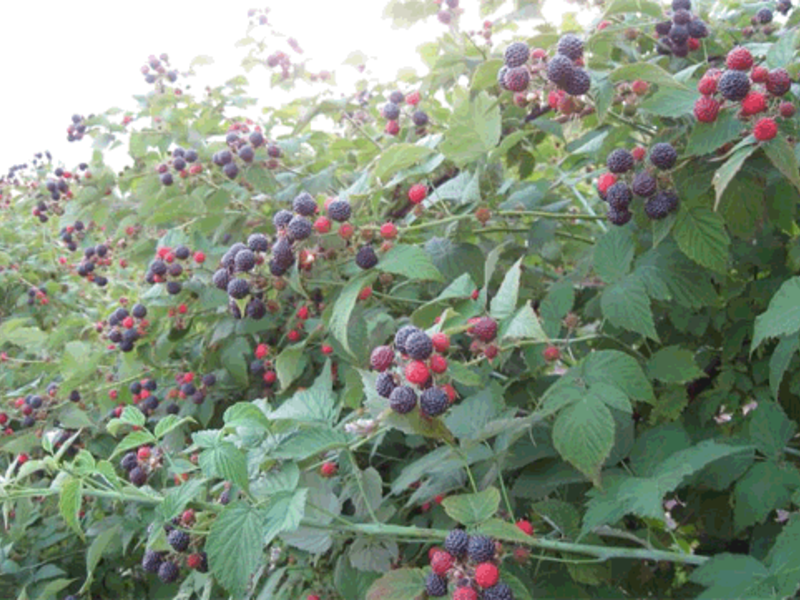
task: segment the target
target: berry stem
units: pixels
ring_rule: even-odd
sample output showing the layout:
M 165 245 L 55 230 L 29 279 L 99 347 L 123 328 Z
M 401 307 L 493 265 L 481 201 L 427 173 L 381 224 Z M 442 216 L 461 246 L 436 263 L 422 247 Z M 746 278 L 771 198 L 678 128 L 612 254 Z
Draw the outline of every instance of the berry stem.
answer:
M 384 151 L 382 145 L 373 138 L 356 122 L 345 112 L 341 113 L 347 121 L 364 137 L 372 143 L 380 152 Z

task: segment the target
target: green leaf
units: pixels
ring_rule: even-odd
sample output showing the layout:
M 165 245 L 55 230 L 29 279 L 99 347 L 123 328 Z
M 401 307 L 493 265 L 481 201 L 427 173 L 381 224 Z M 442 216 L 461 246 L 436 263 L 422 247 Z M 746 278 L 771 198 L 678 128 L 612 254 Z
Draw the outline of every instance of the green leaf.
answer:
M 384 575 L 371 586 L 365 600 L 421 600 L 425 591 L 425 575 L 421 569 L 411 569 L 406 568 L 390 571 Z
M 311 427 L 299 431 L 284 439 L 273 452 L 274 457 L 295 460 L 303 460 L 311 456 L 337 449 L 347 447 L 348 438 L 344 433 L 327 427 Z
M 700 96 L 695 90 L 674 88 L 660 88 L 656 93 L 646 98 L 639 106 L 640 110 L 648 112 L 662 117 L 673 118 L 677 118 L 692 114 L 694 105 Z
M 800 583 L 800 569 L 798 569 L 797 557 L 800 550 L 800 518 L 795 514 L 777 537 L 765 560 L 770 569 L 772 579 L 776 584 L 778 594 L 782 597 L 789 597 L 795 593 Z
M 154 432 L 156 438 L 160 439 L 175 429 L 186 423 L 196 422 L 190 417 L 181 418 L 175 415 L 168 414 L 161 418 L 156 425 Z
M 771 44 L 766 57 L 766 66 L 772 69 L 784 67 L 789 67 L 792 62 L 794 57 L 797 35 L 797 31 L 793 29 L 787 29 L 779 38 L 775 43 Z
M 79 516 L 82 498 L 82 480 L 70 477 L 62 485 L 60 490 L 58 507 L 61 515 L 67 524 L 81 539 L 85 539 L 80 525 Z
M 278 379 L 282 388 L 288 388 L 302 373 L 305 368 L 307 362 L 307 358 L 305 352 L 305 343 L 301 342 L 292 346 L 286 346 L 278 356 L 275 362 L 276 371 Z
M 638 79 L 657 84 L 661 86 L 682 89 L 686 89 L 684 85 L 674 79 L 674 77 L 668 72 L 654 64 L 642 62 L 626 65 L 618 68 L 611 72 L 609 77 L 612 82 L 627 81 Z
M 786 464 L 780 464 L 773 460 L 754 464 L 742 478 L 737 481 L 734 490 L 734 509 L 733 513 L 735 530 L 741 531 L 753 525 L 764 522 L 772 511 L 779 508 L 787 508 L 794 490 L 800 487 L 800 473 L 793 466 Z
M 497 85 L 498 70 L 503 66 L 503 62 L 500 58 L 483 62 L 474 71 L 470 85 L 470 89 L 474 91 L 480 91 Z
M 205 480 L 201 478 L 192 478 L 178 486 L 168 489 L 164 495 L 164 499 L 158 507 L 157 511 L 163 521 L 168 521 L 177 516 L 182 512 L 188 503 L 196 498 L 204 488 L 205 484 Z
M 533 597 L 530 592 L 528 586 L 519 579 L 505 570 L 502 574 L 502 581 L 511 588 L 514 600 L 533 600 Z
M 589 387 L 601 383 L 620 388 L 632 401 L 652 403 L 654 399 L 652 387 L 637 361 L 632 357 L 622 352 L 611 350 L 604 350 L 591 353 L 582 364 L 581 376 Z
M 397 244 L 383 256 L 377 267 L 380 271 L 404 276 L 413 280 L 442 281 L 442 275 L 433 263 L 429 254 L 422 247 L 410 245 Z
M 229 505 L 219 514 L 212 524 L 205 546 L 210 569 L 215 578 L 226 590 L 237 598 L 243 596 L 250 584 L 250 578 L 263 560 L 263 542 L 266 531 L 264 512 L 241 502 Z
M 647 364 L 648 375 L 652 379 L 657 379 L 665 383 L 684 383 L 704 376 L 704 372 L 695 364 L 693 353 L 678 346 L 670 346 L 660 350 L 650 358 Z
M 794 277 L 784 282 L 770 301 L 767 311 L 756 318 L 753 337 L 751 345 L 751 353 L 766 339 L 797 333 L 800 328 L 800 277 Z
M 601 299 L 601 306 L 603 313 L 610 323 L 618 327 L 639 333 L 654 340 L 658 341 L 658 336 L 656 332 L 649 298 L 644 284 L 641 279 L 635 276 L 627 276 L 626 278 L 606 288 L 603 292 Z
M 667 302 L 675 302 L 681 306 L 692 309 L 699 309 L 716 301 L 716 292 L 709 273 L 700 268 L 678 249 L 677 245 L 670 239 L 665 239 L 657 248 L 653 248 L 637 259 L 634 274 L 642 280 L 651 298 Z
M 614 0 L 608 4 L 603 14 L 603 18 L 618 14 L 631 13 L 642 13 L 660 20 L 663 16 L 663 9 L 659 3 L 648 0 Z
M 598 485 L 601 465 L 609 456 L 614 443 L 615 427 L 614 419 L 608 407 L 594 395 L 585 395 L 582 399 L 562 410 L 556 419 L 553 429 L 553 444 L 561 456 Z
M 336 299 L 330 319 L 329 324 L 329 329 L 335 339 L 341 343 L 344 349 L 352 354 L 349 344 L 348 336 L 350 319 L 358 298 L 359 294 L 363 288 L 371 284 L 378 275 L 375 273 L 368 273 L 349 281 L 342 289 Z
M 499 508 L 500 500 L 500 493 L 496 488 L 490 487 L 478 493 L 449 496 L 443 500 L 442 505 L 449 516 L 457 522 L 469 527 L 477 525 L 493 517 Z
M 493 518 L 479 526 L 477 530 L 480 534 L 488 536 L 500 541 L 525 544 L 531 544 L 534 538 L 528 535 L 518 528 L 515 524 Z
M 199 454 L 198 463 L 205 476 L 210 478 L 217 477 L 232 482 L 246 490 L 249 484 L 245 455 L 230 442 L 218 442 L 213 446 L 204 450 Z
M 693 156 L 709 154 L 726 144 L 738 139 L 745 125 L 737 116 L 736 111 L 732 110 L 723 110 L 717 120 L 712 123 L 697 122 L 694 126 L 685 151 L 685 156 Z
M 262 430 L 266 431 L 270 430 L 270 421 L 261 409 L 254 404 L 249 402 L 239 402 L 229 407 L 225 412 L 223 416 L 223 420 L 226 425 L 230 427 L 243 427 Z
M 767 580 L 769 573 L 766 567 L 750 555 L 724 553 L 714 556 L 691 574 L 690 581 L 708 588 L 704 593 L 698 596 L 698 600 L 713 600 L 721 598 L 726 598 L 732 600 L 743 600 L 759 598 L 773 598 L 772 587 Z
M 780 386 L 787 368 L 788 368 L 794 355 L 800 348 L 800 337 L 797 333 L 781 338 L 770 359 L 769 367 L 770 371 L 769 375 L 770 387 L 775 399 L 778 400 Z
M 379 180 L 386 181 L 393 175 L 399 171 L 415 165 L 433 153 L 433 149 L 423 146 L 404 143 L 400 143 L 391 146 L 383 151 L 374 170 L 374 174 Z
M 226 370 L 233 378 L 238 386 L 246 386 L 249 380 L 248 369 L 248 362 L 247 358 L 251 353 L 251 348 L 245 337 L 236 337 L 230 344 L 226 345 L 221 354 L 221 361 Z
M 500 140 L 501 130 L 501 116 L 498 100 L 484 91 L 471 99 L 467 91 L 460 88 L 455 88 L 453 102 L 455 108 L 452 114 L 447 132 L 440 148 L 441 152 L 448 158 L 460 166 L 477 159 L 494 148 Z
M 320 374 L 315 380 L 312 387 L 297 392 L 288 400 L 269 415 L 270 419 L 277 420 L 284 420 L 288 419 L 309 422 L 317 422 L 332 423 L 336 413 L 335 404 L 336 397 L 333 392 L 333 382 L 330 358 L 325 364 Z
M 635 244 L 629 228 L 612 227 L 606 234 L 599 238 L 594 249 L 594 267 L 599 277 L 606 283 L 614 283 L 620 280 L 629 272 L 635 249 Z
M 512 315 L 516 309 L 518 299 L 521 273 L 521 266 L 524 257 L 520 257 L 506 273 L 502 283 L 497 293 L 492 299 L 490 307 L 491 316 L 498 320 L 502 320 Z
M 779 135 L 771 140 L 762 144 L 762 146 L 767 156 L 773 164 L 796 189 L 800 190 L 800 167 L 798 163 L 798 159 L 792 147 L 783 135 Z
M 141 446 L 155 442 L 156 438 L 147 430 L 138 430 L 130 433 L 124 438 L 119 443 L 114 450 L 110 458 L 111 459 L 127 451 Z
M 780 404 L 767 402 L 762 402 L 749 414 L 745 429 L 748 438 L 764 455 L 777 460 L 782 457 L 786 444 L 794 435 L 798 426 L 788 418 Z
M 701 265 L 723 274 L 727 268 L 730 239 L 725 229 L 724 223 L 719 214 L 703 207 L 689 207 L 683 206 L 679 212 L 673 232 L 673 236 L 682 251 L 690 258 Z
M 540 323 L 538 318 L 530 304 L 526 303 L 513 317 L 503 333 L 501 339 L 528 339 L 536 341 L 547 341 L 548 337 L 545 333 Z
M 724 193 L 730 183 L 747 160 L 758 147 L 755 145 L 749 145 L 741 148 L 731 155 L 725 163 L 715 172 L 713 180 L 716 195 L 714 207 L 715 212 L 718 209 Z
M 284 532 L 296 531 L 305 513 L 305 508 L 308 489 L 304 488 L 289 492 L 280 492 L 271 497 L 263 511 L 264 515 L 264 533 L 263 544 L 267 545 L 278 535 Z
M 571 311 L 575 301 L 575 293 L 572 282 L 566 279 L 562 279 L 551 287 L 541 304 L 539 310 L 542 320 L 545 333 L 552 338 L 557 338 L 561 329 L 562 323 L 562 319 Z
M 103 531 L 97 535 L 92 542 L 86 554 L 86 566 L 87 577 L 80 591 L 87 591 L 93 580 L 93 574 L 105 551 L 112 542 L 120 538 L 121 528 L 118 524 Z

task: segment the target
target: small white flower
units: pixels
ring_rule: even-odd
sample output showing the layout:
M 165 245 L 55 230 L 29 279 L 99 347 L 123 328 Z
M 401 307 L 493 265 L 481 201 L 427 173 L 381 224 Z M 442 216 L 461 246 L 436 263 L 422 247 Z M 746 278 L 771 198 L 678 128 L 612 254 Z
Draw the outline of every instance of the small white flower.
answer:
M 758 407 L 758 403 L 754 400 L 753 400 L 742 407 L 742 412 L 745 416 L 750 412 L 754 410 Z

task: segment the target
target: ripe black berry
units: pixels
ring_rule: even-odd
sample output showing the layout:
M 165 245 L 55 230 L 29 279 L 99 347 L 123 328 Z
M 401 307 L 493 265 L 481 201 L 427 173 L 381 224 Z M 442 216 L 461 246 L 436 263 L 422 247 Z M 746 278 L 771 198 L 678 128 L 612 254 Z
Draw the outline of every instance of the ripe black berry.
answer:
M 178 245 L 174 251 L 175 257 L 181 260 L 185 260 L 190 256 L 191 252 L 189 248 L 184 245 Z
M 669 170 L 674 166 L 677 160 L 677 152 L 671 144 L 667 143 L 656 143 L 651 149 L 650 156 L 650 160 L 653 165 L 662 170 Z
M 179 263 L 174 263 L 168 266 L 168 274 L 173 277 L 179 277 L 183 272 L 183 268 Z
M 179 575 L 179 569 L 178 565 L 170 561 L 164 561 L 158 568 L 158 578 L 165 583 L 170 583 L 176 581 Z
M 177 529 L 173 529 L 167 537 L 167 541 L 174 550 L 178 552 L 184 552 L 189 547 L 190 541 L 190 537 L 187 532 Z
M 159 552 L 151 551 L 146 551 L 144 554 L 141 565 L 145 572 L 154 573 L 158 572 L 159 567 L 162 562 L 162 556 Z
M 176 295 L 180 293 L 182 289 L 182 284 L 177 281 L 169 281 L 166 285 L 167 292 L 171 295 Z
M 160 174 L 160 181 L 162 185 L 167 186 L 171 186 L 174 182 L 172 174 L 168 172 Z
M 673 0 L 672 7 L 673 11 L 681 10 L 691 10 L 691 0 Z
M 391 102 L 398 105 L 404 101 L 405 97 L 403 93 L 399 90 L 395 90 L 390 94 L 389 99 Z
M 238 175 L 239 170 L 235 162 L 228 162 L 223 168 L 223 172 L 228 178 L 233 179 Z
M 495 545 L 493 540 L 486 536 L 477 535 L 479 536 L 470 536 L 467 549 L 469 560 L 475 563 L 481 563 L 489 561 L 493 559 L 495 554 Z
M 454 529 L 449 532 L 445 539 L 444 544 L 445 550 L 456 558 L 462 558 L 466 556 L 468 550 L 469 536 L 463 529 Z
M 214 373 L 209 373 L 205 375 L 204 375 L 202 379 L 202 383 L 207 387 L 213 387 L 216 383 L 216 377 Z
M 153 274 L 161 276 L 165 275 L 167 272 L 167 265 L 161 260 L 155 260 L 150 264 L 149 269 Z
M 635 195 L 642 197 L 651 197 L 657 190 L 657 180 L 648 171 L 640 171 L 634 178 L 632 185 L 632 190 Z
M 530 80 L 530 74 L 526 67 L 517 67 L 515 68 L 509 68 L 505 74 L 504 87 L 509 90 L 515 92 L 521 92 L 527 90 Z
M 273 257 L 272 261 L 277 266 L 285 270 L 289 268 L 293 264 L 295 259 L 290 242 L 285 239 L 279 239 L 273 247 Z
M 415 407 L 417 403 L 417 396 L 414 390 L 407 386 L 398 386 L 393 389 L 389 396 L 390 407 L 396 412 L 400 414 L 406 414 L 412 411 Z
M 420 399 L 420 406 L 423 412 L 430 416 L 434 417 L 442 414 L 447 411 L 449 404 L 449 399 L 446 392 L 442 389 L 438 387 L 432 387 L 422 392 Z
M 241 299 L 247 296 L 250 290 L 250 286 L 248 280 L 237 278 L 232 280 L 228 283 L 227 290 L 229 296 L 235 299 Z
M 411 358 L 417 360 L 426 360 L 431 354 L 433 350 L 433 344 L 431 338 L 425 333 L 421 331 L 410 334 L 404 342 L 405 353 Z
M 756 14 L 756 19 L 758 23 L 762 24 L 766 24 L 770 23 L 773 19 L 773 14 L 771 10 L 767 8 L 761 8 Z
M 557 48 L 558 54 L 568 57 L 570 60 L 574 61 L 580 59 L 583 55 L 583 41 L 575 35 L 571 34 L 568 34 L 561 37 L 558 43 Z
M 622 149 L 615 149 L 607 156 L 607 167 L 612 173 L 619 174 L 627 172 L 633 168 L 634 164 L 634 157 L 628 150 Z
M 621 210 L 616 210 L 612 208 L 609 208 L 607 215 L 608 220 L 613 224 L 619 226 L 625 225 L 630 221 L 632 217 L 632 213 L 627 209 Z
M 387 371 L 379 374 L 376 380 L 376 392 L 382 397 L 389 398 L 392 392 L 395 388 L 397 384 L 396 383 L 393 375 Z
M 673 22 L 678 25 L 687 25 L 692 19 L 692 15 L 690 11 L 684 9 L 680 9 L 673 12 Z
M 239 148 L 238 155 L 244 162 L 248 163 L 252 162 L 255 156 L 254 150 L 250 145 L 246 145 Z
M 674 44 L 678 45 L 682 45 L 686 43 L 689 39 L 689 35 L 688 28 L 683 25 L 674 24 L 669 33 L 669 38 Z
M 429 597 L 442 597 L 447 595 L 448 588 L 447 583 L 447 579 L 431 572 L 426 579 L 426 590 Z
M 73 390 L 70 392 L 69 399 L 72 402 L 78 402 L 81 400 L 81 396 L 78 390 Z
M 262 234 L 256 233 L 249 236 L 247 244 L 250 250 L 254 252 L 267 252 L 269 248 L 268 238 Z
M 255 255 L 251 250 L 247 249 L 237 252 L 234 260 L 235 270 L 239 272 L 248 272 L 254 268 L 255 264 Z
M 146 483 L 147 479 L 147 474 L 143 468 L 137 466 L 130 471 L 128 475 L 131 483 L 136 487 L 140 487 Z
M 591 86 L 591 80 L 589 74 L 583 68 L 574 68 L 563 89 L 569 94 L 573 96 L 579 96 L 587 93 Z
M 559 87 L 563 87 L 568 82 L 574 68 L 572 61 L 566 56 L 562 55 L 558 55 L 549 61 L 547 67 L 547 75 L 548 79 Z
M 261 132 L 255 131 L 250 134 L 249 139 L 251 145 L 256 148 L 264 144 L 265 140 Z
M 339 199 L 330 203 L 328 207 L 328 216 L 335 221 L 340 222 L 345 222 L 351 217 L 351 208 L 350 204 L 347 200 Z
M 503 583 L 497 583 L 497 584 L 486 589 L 483 592 L 482 600 L 514 600 L 513 592 L 509 586 Z
M 296 215 L 292 219 L 287 226 L 287 231 L 293 240 L 303 240 L 308 238 L 312 232 L 312 225 L 309 220 L 302 216 Z
M 661 191 L 645 203 L 644 207 L 645 213 L 651 220 L 659 220 L 664 218 L 673 211 L 677 209 L 678 203 L 678 197 L 673 191 Z
M 375 267 L 378 263 L 378 258 L 373 247 L 368 245 L 363 245 L 358 251 L 355 258 L 356 265 L 365 270 Z
M 273 217 L 273 223 L 276 228 L 282 228 L 287 226 L 294 216 L 291 211 L 285 210 L 279 210 Z
M 124 456 L 119 465 L 127 472 L 129 472 L 133 469 L 138 466 L 138 461 L 137 456 L 135 452 L 127 452 Z
M 186 167 L 187 163 L 186 162 L 182 157 L 179 157 L 174 159 L 173 163 L 173 167 L 178 171 L 183 171 Z
M 152 392 L 157 390 L 157 383 L 156 381 L 152 379 L 148 379 L 143 385 L 144 388 Z
M 252 298 L 247 304 L 245 308 L 245 316 L 254 320 L 262 320 L 266 315 L 267 309 L 263 301 L 258 298 Z
M 429 117 L 424 111 L 418 110 L 413 113 L 412 118 L 413 123 L 418 127 L 422 127 L 426 126 L 429 122 Z
M 382 110 L 382 115 L 388 120 L 397 120 L 400 114 L 400 110 L 398 106 L 391 102 L 387 102 L 384 106 Z
M 677 57 L 682 58 L 688 56 L 689 48 L 687 42 L 682 44 L 672 44 L 672 54 Z
M 730 101 L 738 102 L 745 98 L 750 90 L 750 79 L 746 72 L 735 70 L 726 70 L 719 80 L 717 85 L 717 89 L 724 98 Z
M 688 24 L 687 28 L 689 33 L 691 37 L 696 39 L 700 39 L 704 38 L 708 36 L 708 29 L 706 25 L 702 20 L 695 18 Z
M 504 60 L 506 65 L 511 68 L 522 66 L 529 60 L 530 54 L 530 50 L 527 44 L 523 42 L 514 42 L 507 47 L 504 54 Z
M 400 328 L 395 335 L 394 341 L 396 349 L 402 354 L 407 354 L 407 350 L 405 344 L 407 339 L 413 334 L 414 334 L 422 331 L 413 325 L 407 325 Z
M 221 290 L 227 290 L 227 288 L 230 278 L 229 274 L 227 269 L 223 268 L 216 271 L 212 277 L 212 281 L 215 286 L 216 287 Z
M 510 67 L 504 65 L 498 70 L 497 77 L 497 81 L 502 89 L 507 89 L 505 82 L 505 77 Z
M 183 159 L 188 163 L 192 163 L 195 162 L 198 158 L 198 154 L 196 150 L 192 149 L 190 149 L 185 152 Z
M 304 216 L 311 216 L 317 211 L 317 205 L 313 197 L 308 192 L 302 192 L 293 200 L 293 210 L 297 213 Z

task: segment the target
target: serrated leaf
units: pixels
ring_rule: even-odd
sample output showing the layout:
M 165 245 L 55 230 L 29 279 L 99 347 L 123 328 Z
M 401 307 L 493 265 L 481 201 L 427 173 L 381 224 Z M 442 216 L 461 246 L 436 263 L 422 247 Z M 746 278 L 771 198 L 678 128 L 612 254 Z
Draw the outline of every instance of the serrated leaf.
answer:
M 389 572 L 384 575 L 371 586 L 365 600 L 419 600 L 425 592 L 425 575 L 421 569 L 398 569 Z
M 344 349 L 352 354 L 349 344 L 348 335 L 348 328 L 351 316 L 360 292 L 365 287 L 371 284 L 378 275 L 374 273 L 368 273 L 357 278 L 350 280 L 341 290 L 335 302 L 328 327 L 331 333 L 342 345 Z
M 502 283 L 496 295 L 492 298 L 490 312 L 492 317 L 498 320 L 502 320 L 512 315 L 516 308 L 518 300 L 521 272 L 521 267 L 523 258 L 519 258 L 514 264 L 506 273 Z
M 87 577 L 80 591 L 88 589 L 93 579 L 93 574 L 104 553 L 108 547 L 115 539 L 119 539 L 120 535 L 121 527 L 116 525 L 98 534 L 92 541 L 86 554 L 86 567 Z
M 379 180 L 386 181 L 397 172 L 410 167 L 420 162 L 433 153 L 433 149 L 423 146 L 405 143 L 400 143 L 391 146 L 383 151 L 374 170 L 374 174 Z
M 282 388 L 288 388 L 302 373 L 305 368 L 307 362 L 307 358 L 305 352 L 305 343 L 299 343 L 294 345 L 285 347 L 278 356 L 275 362 L 275 368 L 278 380 Z
M 794 355 L 800 348 L 800 340 L 797 333 L 789 336 L 782 337 L 772 354 L 769 365 L 770 371 L 769 378 L 771 390 L 775 399 L 778 400 L 780 386 L 787 368 L 788 368 Z
M 82 480 L 75 478 L 69 478 L 66 482 L 62 484 L 59 494 L 59 502 L 58 504 L 59 512 L 69 527 L 82 539 L 84 539 L 84 535 L 80 525 L 79 515 L 82 499 Z
M 129 450 L 155 442 L 156 438 L 148 431 L 143 429 L 144 430 L 133 431 L 120 441 L 109 458 L 112 459 Z
M 679 82 L 668 72 L 654 64 L 650 63 L 640 62 L 619 67 L 610 73 L 609 78 L 612 82 L 627 81 L 638 79 L 657 84 L 661 86 L 682 89 L 686 89 L 684 85 Z
M 724 145 L 738 139 L 745 126 L 737 117 L 736 110 L 723 110 L 714 123 L 705 123 L 699 122 L 695 124 L 690 135 L 685 153 L 688 156 L 692 156 L 710 154 Z
M 644 284 L 639 277 L 629 275 L 624 279 L 613 284 L 604 290 L 601 299 L 601 307 L 604 315 L 610 323 L 618 327 L 639 333 L 656 341 L 659 339 L 655 329 L 650 301 Z
M 333 392 L 333 380 L 331 362 L 329 358 L 311 387 L 297 392 L 268 416 L 273 420 L 294 420 L 308 422 L 318 422 L 329 423 L 333 421 L 335 414 L 335 402 L 336 398 Z
M 223 416 L 223 420 L 226 425 L 232 427 L 243 427 L 268 431 L 270 428 L 270 421 L 261 409 L 254 404 L 249 402 L 239 402 L 227 408 Z
M 800 167 L 798 163 L 798 159 L 792 147 L 783 135 L 780 134 L 771 140 L 762 144 L 765 153 L 773 164 L 796 189 L 800 190 Z
M 478 158 L 491 150 L 496 146 L 500 139 L 502 124 L 498 99 L 483 91 L 471 99 L 467 91 L 456 88 L 454 92 L 454 108 L 444 140 L 441 145 L 440 149 L 445 156 L 460 166 Z
M 553 445 L 562 457 L 594 482 L 599 485 L 600 468 L 610 453 L 614 443 L 615 425 L 613 417 L 606 405 L 593 395 L 585 395 L 582 399 L 560 411 L 553 427 Z
M 538 318 L 530 304 L 526 303 L 523 307 L 519 309 L 505 329 L 502 335 L 502 339 L 527 339 L 537 341 L 547 341 L 548 337 L 545 333 Z
M 733 495 L 734 505 L 733 518 L 736 531 L 741 531 L 748 527 L 764 522 L 772 511 L 779 508 L 787 508 L 794 490 L 800 486 L 800 473 L 793 466 L 779 463 L 773 460 L 762 462 L 754 464 L 742 478 L 738 480 L 735 486 Z
M 743 600 L 749 598 L 773 598 L 772 587 L 767 580 L 769 573 L 766 567 L 755 558 L 748 555 L 723 553 L 712 557 L 709 561 L 702 565 L 691 574 L 690 580 L 709 589 L 699 596 L 699 600 L 711 600 L 720 598 L 739 599 Z
M 311 427 L 299 431 L 284 439 L 273 452 L 274 456 L 278 458 L 301 460 L 323 452 L 346 447 L 348 439 L 344 433 L 327 427 Z
M 187 417 L 181 418 L 175 415 L 168 414 L 159 420 L 154 430 L 154 434 L 156 438 L 160 439 L 175 429 L 186 423 L 195 422 L 191 417 Z
M 693 108 L 695 103 L 700 96 L 695 90 L 674 88 L 662 88 L 642 101 L 639 106 L 640 110 L 648 112 L 659 116 L 671 118 L 677 118 L 692 114 Z
M 779 403 L 761 402 L 748 416 L 745 431 L 751 443 L 755 444 L 759 451 L 766 456 L 778 459 L 783 455 L 785 445 L 794 435 L 797 430 L 797 425 L 789 419 Z
M 198 458 L 198 464 L 206 477 L 211 478 L 216 477 L 230 481 L 247 490 L 249 483 L 245 454 L 229 442 L 219 442 L 213 446 L 202 451 Z
M 693 353 L 678 346 L 669 346 L 658 351 L 650 358 L 647 364 L 648 375 L 652 379 L 657 379 L 665 383 L 684 383 L 704 376 L 704 372 L 695 364 Z
M 603 14 L 604 18 L 615 14 L 636 13 L 642 13 L 658 19 L 663 18 L 663 9 L 659 3 L 648 0 L 612 0 L 608 5 Z
M 219 514 L 212 524 L 205 546 L 211 573 L 227 591 L 237 597 L 243 596 L 250 584 L 250 578 L 262 562 L 265 531 L 265 520 L 263 511 L 251 507 L 244 503 L 239 502 L 229 505 Z
M 493 538 L 497 540 L 516 543 L 529 544 L 533 541 L 533 537 L 529 536 L 513 524 L 496 518 L 493 518 L 477 527 L 479 533 Z
M 196 498 L 204 488 L 205 484 L 205 480 L 201 478 L 192 478 L 178 486 L 168 489 L 164 495 L 164 499 L 159 505 L 157 509 L 162 521 L 168 521 L 177 516 L 182 512 L 188 503 Z
M 608 232 L 598 239 L 594 249 L 594 267 L 599 277 L 606 283 L 613 283 L 620 280 L 629 272 L 635 249 L 634 241 L 629 228 L 613 227 Z
M 377 267 L 380 271 L 404 276 L 413 280 L 442 281 L 442 275 L 433 263 L 429 254 L 422 247 L 402 244 L 397 244 L 382 257 Z
M 717 272 L 724 273 L 728 264 L 730 239 L 725 229 L 724 223 L 720 215 L 705 207 L 681 207 L 672 234 L 684 254 L 699 264 Z
M 499 508 L 500 500 L 500 493 L 496 488 L 490 487 L 478 493 L 449 496 L 442 501 L 442 505 L 449 516 L 457 522 L 469 527 L 479 524 L 493 517 Z
M 715 190 L 715 199 L 714 210 L 717 210 L 721 202 L 724 193 L 730 183 L 734 178 L 746 161 L 753 153 L 757 149 L 757 145 L 750 145 L 739 149 L 729 157 L 722 167 L 717 170 L 714 175 L 713 182 Z
M 295 531 L 299 526 L 305 513 L 305 509 L 308 489 L 304 488 L 289 492 L 280 492 L 271 497 L 263 510 L 264 519 L 263 544 L 267 545 L 278 535 L 284 532 Z
M 362 572 L 376 572 L 380 573 L 390 571 L 392 566 L 396 561 L 399 555 L 399 546 L 394 540 L 359 537 L 353 543 L 349 549 L 348 556 L 353 567 Z
M 800 277 L 794 277 L 784 282 L 772 298 L 769 304 L 767 311 L 756 318 L 753 337 L 751 345 L 751 353 L 765 340 L 770 338 L 795 334 L 800 330 Z

